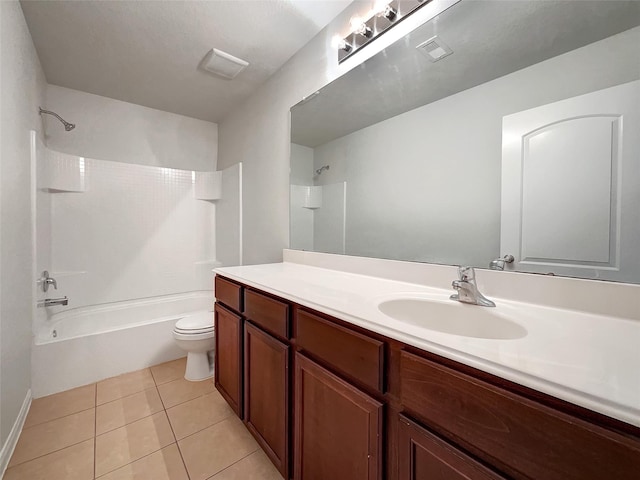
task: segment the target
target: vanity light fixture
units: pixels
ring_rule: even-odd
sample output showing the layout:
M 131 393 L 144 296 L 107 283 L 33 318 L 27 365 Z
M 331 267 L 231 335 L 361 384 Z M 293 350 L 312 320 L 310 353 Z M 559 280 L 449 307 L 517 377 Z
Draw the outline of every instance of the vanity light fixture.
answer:
M 351 30 L 349 34 L 345 37 L 333 42 L 334 48 L 338 49 L 338 63 L 341 63 L 353 54 L 403 19 L 421 7 L 431 2 L 433 0 L 377 0 L 374 5 L 373 9 L 369 12 L 365 19 L 359 17 L 355 17 L 350 20 Z
M 355 17 L 350 20 L 350 24 L 352 28 L 352 31 L 354 34 L 361 35 L 369 39 L 373 36 L 373 30 L 359 17 Z
M 397 11 L 389 4 L 388 0 L 381 0 L 383 1 L 378 0 L 374 6 L 373 11 L 375 15 L 379 17 L 383 17 L 390 21 L 394 21 L 397 15 Z
M 338 35 L 337 35 L 333 37 L 332 42 L 332 47 L 339 50 L 343 50 L 348 53 L 352 50 L 352 46 L 344 39 L 342 38 Z

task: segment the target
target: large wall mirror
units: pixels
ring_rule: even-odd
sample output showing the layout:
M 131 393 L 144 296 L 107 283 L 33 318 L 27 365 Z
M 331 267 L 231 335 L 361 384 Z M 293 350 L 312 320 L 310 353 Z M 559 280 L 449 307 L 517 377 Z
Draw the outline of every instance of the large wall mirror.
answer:
M 473 266 L 640 283 L 640 1 L 463 0 L 291 109 L 291 248 L 370 257 Z M 515 257 L 512 263 L 497 261 L 507 255 Z

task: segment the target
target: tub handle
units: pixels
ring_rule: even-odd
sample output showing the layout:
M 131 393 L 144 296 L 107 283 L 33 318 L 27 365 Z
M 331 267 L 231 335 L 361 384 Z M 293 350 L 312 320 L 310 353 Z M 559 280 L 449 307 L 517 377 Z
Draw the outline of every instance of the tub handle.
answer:
M 50 277 L 49 272 L 45 270 L 42 274 L 40 281 L 41 284 L 44 292 L 47 292 L 49 288 L 49 285 L 53 285 L 54 289 L 58 290 L 57 289 L 57 281 L 52 277 Z

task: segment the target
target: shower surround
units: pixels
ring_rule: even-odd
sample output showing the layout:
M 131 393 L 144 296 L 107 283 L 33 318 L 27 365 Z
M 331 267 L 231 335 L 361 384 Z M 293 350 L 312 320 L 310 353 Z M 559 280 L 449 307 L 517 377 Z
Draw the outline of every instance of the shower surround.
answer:
M 87 313 L 97 306 L 120 305 L 124 302 L 148 301 L 155 298 L 162 303 L 167 296 L 211 290 L 211 268 L 217 265 L 215 238 L 216 202 L 196 198 L 196 178 L 199 172 L 91 159 L 51 151 L 32 133 L 36 179 L 36 252 L 35 279 L 45 269 L 57 280 L 58 290 L 50 288 L 46 294 L 37 285 L 35 299 L 68 296 L 69 305 L 35 309 L 33 326 L 36 339 L 32 361 L 34 397 L 44 395 L 103 377 L 118 374 L 128 363 L 119 361 L 118 371 L 103 367 L 114 361 L 109 358 L 86 359 L 89 364 L 101 365 L 93 377 L 85 371 L 77 380 L 71 379 L 42 383 L 43 362 L 56 362 L 54 357 L 45 359 L 41 354 L 42 346 L 52 334 L 52 322 L 68 311 L 82 310 Z M 141 357 L 136 352 L 136 342 L 112 344 L 113 355 L 131 359 L 135 368 L 143 368 L 147 356 L 150 362 L 167 361 L 182 355 L 181 350 L 166 348 L 166 339 L 158 338 L 158 352 L 151 349 Z M 85 315 L 68 315 L 78 321 L 92 324 L 90 335 L 110 329 L 110 321 L 90 318 Z M 61 359 L 59 376 L 70 376 L 68 359 Z M 67 326 L 64 330 L 85 331 L 84 326 Z M 213 299 L 212 297 L 197 308 L 206 309 Z M 131 325 L 140 324 L 140 318 L 131 317 Z M 57 355 L 65 355 L 65 349 L 58 348 Z M 140 335 L 159 335 L 155 330 Z M 167 317 L 159 312 L 157 318 Z M 49 364 L 46 370 L 52 372 Z

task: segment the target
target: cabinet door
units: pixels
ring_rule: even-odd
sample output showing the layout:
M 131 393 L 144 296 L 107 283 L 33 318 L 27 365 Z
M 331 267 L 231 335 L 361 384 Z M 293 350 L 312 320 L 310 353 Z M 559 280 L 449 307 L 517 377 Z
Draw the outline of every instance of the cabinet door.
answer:
M 242 332 L 243 322 L 242 318 L 216 303 L 215 308 L 215 386 L 239 417 L 242 417 Z
M 399 427 L 398 431 L 399 441 L 399 480 L 499 480 L 504 478 L 493 472 L 448 443 L 424 429 L 404 416 L 398 415 Z
M 381 461 L 383 405 L 374 399 L 300 354 L 296 352 L 295 365 L 295 411 L 294 480 L 317 480 L 338 479 L 361 480 L 378 480 L 382 477 Z
M 244 341 L 245 360 L 244 365 L 244 406 L 245 424 L 256 438 L 285 479 L 288 479 L 289 423 L 289 375 L 288 364 L 290 347 L 247 322 L 245 326 Z

